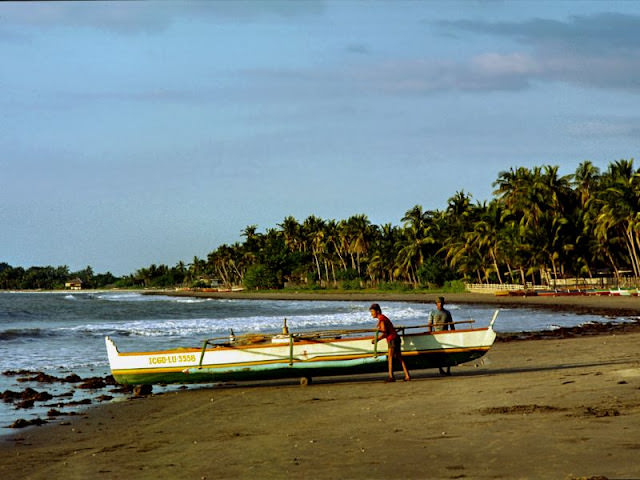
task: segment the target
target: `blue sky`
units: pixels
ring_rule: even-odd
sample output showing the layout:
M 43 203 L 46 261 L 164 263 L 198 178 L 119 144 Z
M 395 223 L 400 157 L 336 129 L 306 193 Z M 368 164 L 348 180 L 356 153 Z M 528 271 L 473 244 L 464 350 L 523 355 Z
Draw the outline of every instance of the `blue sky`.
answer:
M 492 197 L 492 185 L 501 171 L 520 166 L 559 165 L 561 174 L 570 174 L 585 159 L 604 169 L 611 161 L 636 157 L 640 135 L 640 2 L 546 1 L 310 1 L 264 1 L 238 2 L 88 2 L 0 3 L 0 260 L 15 266 L 61 265 L 123 275 L 154 263 L 171 265 L 205 256 L 222 244 L 242 241 L 241 230 L 255 224 L 262 233 L 291 215 L 302 221 L 310 215 L 339 220 L 363 213 L 374 223 L 400 225 L 403 214 L 417 203 L 427 209 L 444 209 L 449 198 L 462 189 L 479 202 Z

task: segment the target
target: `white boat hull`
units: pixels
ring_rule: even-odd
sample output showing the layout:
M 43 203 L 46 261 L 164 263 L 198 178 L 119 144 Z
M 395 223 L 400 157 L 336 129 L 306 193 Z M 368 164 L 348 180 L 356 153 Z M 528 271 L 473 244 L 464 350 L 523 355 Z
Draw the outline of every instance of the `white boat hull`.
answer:
M 278 335 L 264 342 L 240 344 L 231 343 L 208 345 L 201 349 L 191 348 L 149 352 L 121 353 L 110 338 L 105 339 L 112 374 L 117 382 L 123 384 L 184 383 L 207 383 L 225 381 L 303 377 L 380 372 L 387 370 L 386 340 L 372 345 L 373 335 L 357 336 L 339 335 L 333 338 L 316 338 L 303 334 Z M 409 369 L 433 368 L 458 365 L 481 357 L 492 347 L 496 334 L 492 328 L 493 320 L 487 328 L 434 332 L 411 333 L 402 335 L 402 355 Z

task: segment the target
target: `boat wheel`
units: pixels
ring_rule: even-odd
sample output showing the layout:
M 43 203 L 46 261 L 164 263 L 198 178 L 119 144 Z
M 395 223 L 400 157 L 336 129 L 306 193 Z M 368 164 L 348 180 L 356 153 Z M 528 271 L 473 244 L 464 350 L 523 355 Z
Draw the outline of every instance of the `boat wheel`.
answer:
M 312 378 L 310 377 L 303 377 L 301 378 L 300 379 L 300 385 L 303 386 L 307 386 L 311 384 L 312 382 Z

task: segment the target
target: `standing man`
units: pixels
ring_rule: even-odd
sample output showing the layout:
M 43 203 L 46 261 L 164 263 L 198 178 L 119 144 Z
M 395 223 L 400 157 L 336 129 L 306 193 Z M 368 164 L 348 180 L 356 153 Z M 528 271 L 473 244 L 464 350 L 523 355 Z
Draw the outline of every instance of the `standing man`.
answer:
M 436 309 L 430 312 L 428 325 L 430 332 L 438 331 L 455 330 L 455 326 L 450 312 L 444 308 L 444 297 L 441 296 L 436 299 Z M 446 366 L 446 369 L 439 365 L 439 374 L 448 376 L 451 375 L 450 370 L 450 366 Z
M 455 330 L 451 313 L 446 309 L 444 307 L 444 297 L 440 296 L 435 300 L 436 309 L 431 311 L 429 315 L 429 321 L 428 325 L 430 331 Z
M 410 381 L 410 376 L 401 353 L 401 340 L 391 321 L 386 316 L 382 314 L 379 304 L 375 303 L 370 306 L 370 313 L 372 317 L 378 319 L 377 328 L 383 334 L 376 339 L 379 341 L 386 337 L 388 348 L 388 377 L 384 382 L 395 382 L 395 378 L 393 374 L 393 362 L 394 358 L 400 361 L 404 374 L 404 381 Z M 372 339 L 372 344 L 377 341 Z

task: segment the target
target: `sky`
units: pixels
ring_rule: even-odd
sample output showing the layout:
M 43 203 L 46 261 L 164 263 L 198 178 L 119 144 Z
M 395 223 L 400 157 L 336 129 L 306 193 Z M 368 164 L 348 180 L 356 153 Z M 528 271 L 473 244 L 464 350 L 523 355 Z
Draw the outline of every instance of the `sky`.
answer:
M 571 1 L 264 1 L 0 2 L 0 261 L 18 267 L 67 265 L 73 272 L 91 265 L 95 273 L 126 275 L 154 264 L 190 263 L 194 257 L 204 258 L 221 245 L 243 241 L 242 231 L 251 224 L 264 233 L 291 215 L 301 222 L 310 215 L 337 220 L 364 213 L 373 224 L 401 225 L 405 212 L 419 204 L 426 210 L 446 209 L 448 199 L 463 190 L 476 202 L 490 201 L 498 174 L 511 168 L 553 165 L 565 176 L 587 160 L 603 170 L 612 162 L 637 156 L 640 137 L 640 1 Z

